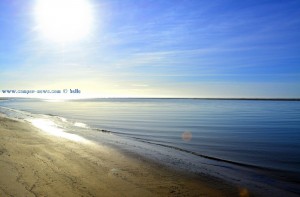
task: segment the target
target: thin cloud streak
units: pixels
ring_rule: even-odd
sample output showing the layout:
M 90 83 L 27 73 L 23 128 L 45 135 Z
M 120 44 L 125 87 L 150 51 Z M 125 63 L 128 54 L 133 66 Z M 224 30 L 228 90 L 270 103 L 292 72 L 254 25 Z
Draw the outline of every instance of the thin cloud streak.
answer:
M 10 39 L 11 49 L 7 50 L 4 44 L 0 46 L 0 87 L 5 87 L 32 85 L 40 84 L 45 86 L 54 80 L 55 85 L 64 84 L 68 85 L 72 83 L 87 89 L 95 89 L 94 94 L 109 94 L 108 90 L 102 90 L 115 87 L 113 95 L 143 94 L 142 89 L 145 95 L 163 95 L 164 91 L 169 97 L 178 93 L 198 95 L 197 91 L 209 92 L 216 97 L 218 90 L 229 88 L 231 96 L 245 94 L 244 88 L 256 88 L 258 93 L 264 93 L 258 85 L 246 85 L 259 83 L 263 88 L 265 83 L 275 90 L 270 84 L 280 82 L 288 89 L 292 89 L 300 95 L 295 84 L 299 84 L 300 70 L 299 66 L 300 58 L 298 54 L 300 47 L 300 21 L 299 2 L 290 0 L 286 1 L 260 2 L 238 2 L 230 3 L 223 1 L 160 1 L 154 2 L 145 0 L 136 2 L 128 1 L 111 1 L 106 0 L 99 2 L 94 0 L 96 13 L 94 32 L 82 42 L 63 44 L 52 43 L 38 34 L 29 16 L 30 10 L 26 10 L 16 16 L 12 16 L 4 12 L 0 13 L 0 27 L 12 26 L 19 31 L 6 33 L 0 31 L 0 40 L 4 41 Z M 217 82 L 218 86 L 207 85 L 212 82 Z M 24 6 L 30 7 L 28 3 L 23 2 Z M 205 84 L 214 89 L 204 88 Z M 219 95 L 228 94 L 221 91 Z M 0 2 L 0 6 L 7 6 Z M 282 94 L 286 93 L 282 87 Z M 290 91 L 289 95 L 296 95 Z M 23 25 L 24 20 L 28 26 Z

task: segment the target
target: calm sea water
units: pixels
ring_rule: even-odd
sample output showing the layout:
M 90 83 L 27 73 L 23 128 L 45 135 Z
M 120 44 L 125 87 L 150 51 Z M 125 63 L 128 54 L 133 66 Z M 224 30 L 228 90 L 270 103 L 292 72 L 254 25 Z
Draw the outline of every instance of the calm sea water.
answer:
M 292 101 L 269 101 L 247 100 L 210 100 L 188 99 L 100 99 L 57 102 L 50 102 L 43 100 L 18 99 L 20 100 L 1 101 L 0 106 L 7 107 L 39 114 L 49 114 L 67 118 L 67 119 L 84 123 L 91 128 L 95 128 L 108 130 L 115 135 L 141 143 L 149 144 L 153 146 L 169 148 L 180 152 L 184 152 L 196 156 L 206 156 L 210 158 L 236 164 L 247 165 L 264 169 L 268 169 L 300 174 L 300 102 Z M 189 139 L 182 139 L 183 132 L 188 134 Z

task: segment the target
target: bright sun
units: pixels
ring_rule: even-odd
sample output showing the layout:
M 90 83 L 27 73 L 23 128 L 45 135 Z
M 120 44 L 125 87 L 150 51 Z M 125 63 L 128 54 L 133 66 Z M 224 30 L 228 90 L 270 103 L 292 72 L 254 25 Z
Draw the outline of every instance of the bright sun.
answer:
M 89 0 L 37 0 L 35 8 L 35 15 L 38 29 L 42 32 L 45 37 L 51 40 L 59 42 L 70 42 L 74 41 L 79 40 L 87 36 L 90 32 L 92 25 L 93 16 L 91 4 L 90 4 Z

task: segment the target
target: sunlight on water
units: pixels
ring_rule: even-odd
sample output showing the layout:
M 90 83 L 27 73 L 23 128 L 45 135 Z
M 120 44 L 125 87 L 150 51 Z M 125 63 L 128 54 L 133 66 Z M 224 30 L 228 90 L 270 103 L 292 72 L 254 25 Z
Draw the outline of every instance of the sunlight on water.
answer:
M 45 119 L 29 119 L 28 121 L 32 123 L 34 126 L 51 135 L 67 139 L 72 141 L 79 142 L 87 142 L 87 140 L 77 135 L 64 132 L 64 130 L 60 128 L 52 121 Z
M 46 100 L 43 101 L 47 102 L 65 102 L 67 100 L 59 99 L 50 99 Z

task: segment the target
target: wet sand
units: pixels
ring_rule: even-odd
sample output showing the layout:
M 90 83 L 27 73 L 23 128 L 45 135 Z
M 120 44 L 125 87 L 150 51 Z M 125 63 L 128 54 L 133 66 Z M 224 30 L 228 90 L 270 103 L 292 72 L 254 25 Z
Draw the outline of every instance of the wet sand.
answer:
M 148 161 L 142 157 L 125 154 L 115 149 L 101 145 L 102 144 L 76 142 L 53 136 L 48 135 L 40 131 L 28 123 L 22 122 L 0 117 L 0 196 L 28 197 L 35 196 L 119 196 L 233 196 L 249 196 L 249 192 L 228 184 L 218 179 L 206 176 L 194 175 L 176 171 L 155 163 Z

